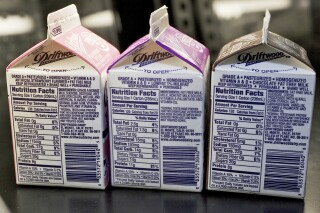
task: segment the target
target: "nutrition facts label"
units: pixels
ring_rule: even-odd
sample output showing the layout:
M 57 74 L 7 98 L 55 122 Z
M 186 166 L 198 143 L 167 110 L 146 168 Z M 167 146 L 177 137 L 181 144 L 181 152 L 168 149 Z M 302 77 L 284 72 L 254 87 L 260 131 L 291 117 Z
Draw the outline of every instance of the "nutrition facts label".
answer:
M 17 180 L 20 183 L 34 183 L 64 185 L 81 183 L 84 184 L 100 184 L 103 177 L 103 167 L 102 162 L 106 162 L 103 157 L 101 146 L 103 133 L 101 124 L 100 85 L 100 80 L 95 77 L 67 76 L 20 75 L 12 74 L 9 79 L 10 100 L 15 151 Z
M 266 108 L 265 103 L 267 91 L 259 89 L 246 89 L 222 87 L 214 87 L 214 97 L 213 106 L 215 115 L 213 121 L 213 129 L 214 135 L 212 139 L 212 156 L 211 187 L 220 188 L 225 188 L 249 191 L 259 191 L 262 160 L 262 153 L 264 141 L 265 114 Z
M 35 87 L 11 86 L 12 121 L 14 127 L 15 145 L 16 147 L 18 178 L 20 182 L 48 183 L 55 184 L 63 184 L 63 179 L 61 153 L 60 137 L 59 130 L 59 119 L 58 114 L 59 110 L 58 103 L 58 89 L 51 87 Z
M 213 189 L 233 191 L 254 192 L 302 197 L 304 192 L 304 180 L 306 176 L 306 164 L 311 116 L 313 111 L 308 106 L 312 103 L 313 85 L 311 78 L 305 77 L 288 77 L 284 75 L 262 76 L 257 74 L 235 75 L 229 75 L 217 72 L 214 77 L 212 90 L 212 117 L 211 142 L 209 159 L 210 165 L 208 188 Z
M 110 110 L 112 114 L 111 120 L 112 124 L 113 146 L 114 150 L 113 154 L 114 164 L 114 177 L 115 184 L 126 185 L 133 185 L 137 186 L 141 185 L 151 187 L 160 187 L 160 152 L 159 143 L 160 139 L 159 122 L 160 118 L 159 111 L 159 90 L 139 89 L 133 89 L 111 88 L 110 94 L 111 96 Z

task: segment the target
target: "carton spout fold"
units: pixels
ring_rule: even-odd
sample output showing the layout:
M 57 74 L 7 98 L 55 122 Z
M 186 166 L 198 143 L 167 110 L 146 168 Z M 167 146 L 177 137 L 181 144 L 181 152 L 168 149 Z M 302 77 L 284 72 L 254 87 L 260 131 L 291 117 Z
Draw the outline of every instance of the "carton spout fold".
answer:
M 262 43 L 265 43 L 266 44 L 268 39 L 268 35 L 269 25 L 271 17 L 270 13 L 268 9 L 266 9 L 265 16 L 263 20 L 262 38 Z
M 151 13 L 149 22 L 150 24 L 150 37 L 152 40 L 156 40 L 159 35 L 169 26 L 169 20 L 168 15 L 167 8 L 165 5 L 163 6 L 157 10 Z
M 78 14 L 76 6 L 72 4 L 68 6 L 52 13 L 48 14 L 47 20 L 48 30 L 48 39 L 53 39 L 57 36 L 70 30 L 76 27 L 81 25 L 79 14 Z

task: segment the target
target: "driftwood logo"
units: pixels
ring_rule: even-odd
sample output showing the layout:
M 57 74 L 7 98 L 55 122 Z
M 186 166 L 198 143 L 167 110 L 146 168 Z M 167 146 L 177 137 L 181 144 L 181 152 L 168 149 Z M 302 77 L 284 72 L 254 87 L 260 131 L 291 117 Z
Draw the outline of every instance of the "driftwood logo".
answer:
M 139 68 L 140 67 L 147 65 L 163 60 L 173 57 L 173 55 L 172 54 L 168 52 L 163 52 L 157 51 L 155 52 L 150 53 L 152 54 L 144 53 L 140 53 L 136 55 L 133 59 L 133 62 L 135 62 L 134 66 L 135 65 L 139 64 Z
M 238 55 L 238 64 L 246 63 L 245 64 L 245 66 L 247 66 L 259 63 L 266 61 L 268 61 L 280 58 L 285 57 L 285 54 L 282 52 L 267 53 L 263 52 L 259 52 L 255 54 L 249 53 L 242 53 Z
M 66 51 L 68 52 L 63 52 L 59 50 L 60 51 L 54 51 L 53 53 L 47 52 L 41 52 L 37 54 L 34 58 L 34 63 L 32 64 L 39 64 L 39 66 L 45 65 L 50 63 L 62 60 L 75 56 L 72 52 Z

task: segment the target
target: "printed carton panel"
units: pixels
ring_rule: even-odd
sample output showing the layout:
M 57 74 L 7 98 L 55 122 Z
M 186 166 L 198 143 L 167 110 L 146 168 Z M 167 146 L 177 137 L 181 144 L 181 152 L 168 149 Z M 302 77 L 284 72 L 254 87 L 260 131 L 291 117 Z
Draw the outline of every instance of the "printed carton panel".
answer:
M 63 46 L 57 43 L 48 41 L 50 42 L 46 42 L 28 54 L 23 58 L 17 62 L 12 66 L 8 68 L 8 72 L 10 72 L 18 70 L 35 74 L 44 75 L 48 75 L 48 76 L 57 74 L 62 75 L 88 75 L 95 76 L 99 77 L 99 73 L 91 65 L 84 61 L 79 57 L 75 54 Z
M 112 68 L 109 73 L 116 71 L 120 71 L 125 70 L 129 73 L 134 72 L 149 74 L 157 74 L 161 75 L 170 73 L 175 74 L 185 74 L 203 76 L 203 74 L 201 73 L 193 66 L 183 61 L 173 54 L 162 48 L 156 43 L 152 41 L 148 41 L 148 42 L 142 45 L 137 49 L 131 53 L 125 56 L 116 64 Z
M 55 42 L 59 43 L 60 45 L 64 46 L 88 63 L 93 67 L 100 73 L 106 70 L 115 57 L 119 55 L 119 51 L 105 40 L 90 31 L 82 26 L 78 26 L 67 32 L 62 34 L 55 38 Z
M 304 63 L 298 60 L 286 52 L 280 50 L 268 45 L 262 44 L 247 50 L 244 50 L 228 58 L 216 65 L 215 70 L 238 71 L 252 73 L 252 72 L 264 74 L 280 73 L 293 74 L 308 74 L 313 75 L 314 73 L 311 68 Z
M 127 71 L 119 72 L 113 72 L 111 71 L 109 75 L 109 81 L 108 85 L 109 97 L 110 128 L 112 152 L 111 157 L 112 185 L 115 186 L 157 188 L 166 189 L 200 191 L 202 188 L 203 155 L 204 105 L 203 101 L 204 95 L 204 90 L 203 79 L 201 76 L 181 75 L 157 75 L 138 73 L 130 73 L 130 78 Z M 178 81 L 183 85 L 178 88 L 170 89 L 161 88 L 164 84 L 173 84 L 172 80 Z M 135 80 L 141 79 L 138 87 L 134 84 Z M 184 176 L 184 172 L 190 173 Z M 147 85 L 152 85 L 152 87 L 147 87 Z
M 207 48 L 200 43 L 188 36 L 180 32 L 174 28 L 169 26 L 165 30 L 162 34 L 160 34 L 156 40 L 156 43 L 161 47 L 169 52 L 170 52 L 179 58 L 192 66 L 202 73 L 205 69 L 206 63 L 209 53 Z
M 262 42 L 262 33 L 263 32 L 259 31 L 241 37 L 230 42 L 223 46 L 219 53 L 219 54 L 216 60 L 213 65 L 213 67 L 219 63 L 239 52 L 246 50 L 261 44 Z
M 235 72 L 217 71 L 213 73 L 212 94 L 212 119 L 208 174 L 208 189 L 217 190 L 225 190 L 239 192 L 256 193 L 294 197 L 303 197 L 305 190 L 305 182 L 312 113 L 315 77 L 303 75 L 290 76 L 282 73 L 272 74 L 262 77 L 258 74 Z M 259 79 L 256 84 L 248 82 L 245 86 L 223 86 L 218 84 L 224 80 L 232 77 L 248 79 Z M 283 86 L 274 89 L 265 85 L 270 81 Z
M 104 156 L 102 155 L 103 147 L 102 135 L 103 127 L 101 103 L 101 88 L 99 76 L 79 76 L 61 75 L 57 74 L 44 76 L 37 74 L 32 74 L 22 71 L 11 71 L 7 73 L 7 77 L 9 97 L 9 105 L 11 109 L 12 127 L 12 132 L 14 143 L 15 152 L 17 181 L 20 184 L 43 184 L 98 188 L 104 188 L 105 184 L 100 177 L 104 172 L 103 162 Z M 88 153 L 86 161 L 83 161 L 81 153 Z M 88 167 L 94 169 L 92 173 L 85 172 Z M 73 85 L 66 83 L 75 81 L 79 83 Z
M 272 32 L 268 32 L 268 44 L 269 44 L 274 47 L 281 50 L 294 57 L 298 60 L 304 63 L 308 66 L 312 68 L 312 66 L 308 57 L 307 54 L 306 50 L 302 47 L 290 40 L 274 33 Z

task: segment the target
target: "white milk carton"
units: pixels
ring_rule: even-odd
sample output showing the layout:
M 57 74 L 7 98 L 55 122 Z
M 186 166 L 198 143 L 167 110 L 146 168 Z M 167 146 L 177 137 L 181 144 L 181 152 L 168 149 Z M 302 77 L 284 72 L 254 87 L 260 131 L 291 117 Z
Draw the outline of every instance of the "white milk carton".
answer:
M 30 49 L 15 60 L 7 67 L 7 80 L 8 98 L 10 111 L 14 154 L 17 184 L 75 187 L 104 189 L 108 182 L 108 170 L 107 165 L 109 153 L 107 137 L 108 133 L 104 95 L 106 76 L 101 75 L 114 58 L 119 55 L 118 50 L 102 39 L 85 28 L 81 26 L 79 17 L 75 5 L 71 5 L 48 15 L 48 38 Z
M 108 69 L 108 90 L 111 157 L 111 186 L 191 191 L 201 191 L 203 186 L 204 129 L 205 107 L 205 83 L 209 62 L 209 57 L 207 48 L 188 36 L 169 26 L 167 8 L 164 6 L 151 14 L 150 21 L 150 34 L 138 40 L 116 59 Z
M 291 41 L 267 30 L 271 16 L 267 10 L 262 30 L 242 37 L 232 41 L 223 47 L 213 67 L 211 94 L 212 99 L 211 120 L 211 129 L 208 160 L 207 189 L 290 197 L 303 198 L 305 193 L 305 184 L 307 169 L 307 164 L 315 86 L 315 74 L 304 49 Z

